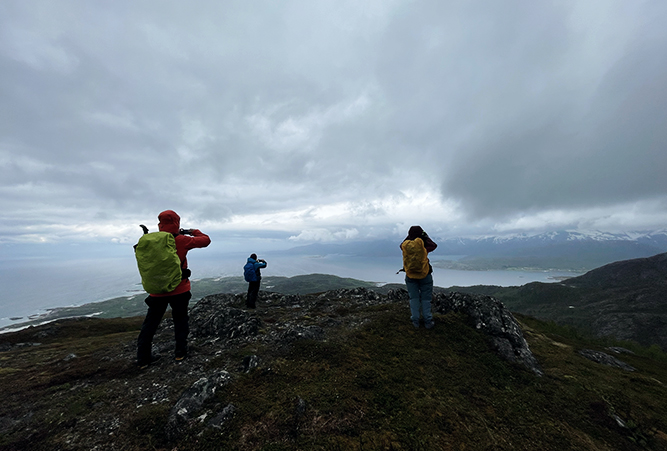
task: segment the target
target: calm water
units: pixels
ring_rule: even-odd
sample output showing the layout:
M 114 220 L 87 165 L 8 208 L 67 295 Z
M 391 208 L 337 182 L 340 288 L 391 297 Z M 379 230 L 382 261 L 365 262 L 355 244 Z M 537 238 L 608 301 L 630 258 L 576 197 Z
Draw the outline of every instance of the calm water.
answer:
M 0 299 L 0 327 L 19 322 L 32 315 L 42 313 L 51 308 L 79 305 L 142 292 L 136 264 L 132 256 L 100 260 L 52 261 L 22 262 L 18 264 L 1 263 L 0 268 L 0 285 L 2 292 Z M 265 276 L 290 276 L 315 273 L 330 274 L 381 283 L 404 283 L 404 273 L 396 274 L 401 265 L 400 255 L 395 258 L 375 258 L 365 259 L 331 255 L 323 257 L 293 256 L 265 254 L 259 257 L 268 260 L 268 268 L 262 271 Z M 560 272 L 482 271 L 457 271 L 434 268 L 434 284 L 443 287 L 481 285 L 516 286 L 534 281 L 553 282 L 553 277 L 574 275 Z M 242 267 L 247 258 L 247 254 L 227 254 L 217 257 L 193 251 L 188 258 L 194 279 L 200 278 L 242 275 Z

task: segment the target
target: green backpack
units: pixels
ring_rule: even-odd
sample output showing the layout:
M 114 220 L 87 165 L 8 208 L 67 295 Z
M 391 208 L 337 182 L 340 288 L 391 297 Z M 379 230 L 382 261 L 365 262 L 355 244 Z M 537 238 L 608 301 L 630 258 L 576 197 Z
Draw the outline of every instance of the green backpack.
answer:
M 183 276 L 180 259 L 177 254 L 174 236 L 170 233 L 166 232 L 145 233 L 139 240 L 135 248 L 135 255 L 144 290 L 150 294 L 162 294 L 171 292 L 180 284 Z

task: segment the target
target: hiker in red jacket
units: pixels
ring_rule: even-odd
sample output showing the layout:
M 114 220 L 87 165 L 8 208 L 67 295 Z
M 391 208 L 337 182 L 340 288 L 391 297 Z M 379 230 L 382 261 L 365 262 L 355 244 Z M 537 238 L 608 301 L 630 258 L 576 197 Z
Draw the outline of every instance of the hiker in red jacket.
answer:
M 434 325 L 431 308 L 431 304 L 433 288 L 432 268 L 427 255 L 437 248 L 437 244 L 430 239 L 426 233 L 419 225 L 410 227 L 407 238 L 400 245 L 403 255 L 403 269 L 406 273 L 405 281 L 410 300 L 411 320 L 415 328 L 419 327 L 421 309 L 426 329 L 431 329 Z
M 160 356 L 152 356 L 152 341 L 155 333 L 168 306 L 171 306 L 174 325 L 175 339 L 175 358 L 178 362 L 187 356 L 187 340 L 189 333 L 188 303 L 191 297 L 190 271 L 187 267 L 187 253 L 190 249 L 207 247 L 211 241 L 209 237 L 198 229 L 180 230 L 180 218 L 173 210 L 166 210 L 158 215 L 159 223 L 159 230 L 173 234 L 176 245 L 176 252 L 180 260 L 183 273 L 183 278 L 178 286 L 172 292 L 161 294 L 149 294 L 145 301 L 148 306 L 148 311 L 138 338 L 137 361 L 140 368 L 145 368 Z

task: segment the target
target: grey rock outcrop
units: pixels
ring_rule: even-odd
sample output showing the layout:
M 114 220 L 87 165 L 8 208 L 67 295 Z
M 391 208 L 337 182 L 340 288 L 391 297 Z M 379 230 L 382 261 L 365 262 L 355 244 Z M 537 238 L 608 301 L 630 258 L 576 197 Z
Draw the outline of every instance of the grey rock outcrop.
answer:
M 544 374 L 531 351 L 516 320 L 509 310 L 498 300 L 490 296 L 466 294 L 457 292 L 449 293 L 440 292 L 433 294 L 432 308 L 433 312 L 444 314 L 451 312 L 457 312 L 465 314 L 470 322 L 475 328 L 489 337 L 495 349 L 502 358 L 511 362 L 521 364 L 539 376 Z M 406 289 L 397 289 L 388 291 L 387 296 L 392 299 L 401 300 L 409 299 Z
M 241 371 L 245 373 L 247 373 L 256 368 L 259 366 L 260 360 L 258 356 L 254 355 L 252 355 L 244 357 L 241 367 Z
M 346 298 L 358 302 L 356 303 L 375 304 L 383 302 L 384 297 L 375 291 L 362 287 L 347 289 L 340 289 L 328 291 L 319 295 L 319 298 L 336 299 Z
M 260 326 L 260 322 L 258 318 L 241 309 L 229 306 L 232 295 L 216 295 L 203 298 L 190 310 L 190 321 L 191 333 L 193 337 L 205 337 L 236 338 L 256 335 Z
M 232 404 L 228 404 L 225 408 L 207 422 L 208 426 L 217 429 L 222 429 L 227 422 L 234 416 L 237 410 L 236 406 Z
M 304 326 L 296 325 L 291 327 L 283 333 L 281 334 L 279 339 L 283 344 L 287 344 L 300 339 L 319 340 L 323 338 L 325 334 L 324 330 L 320 327 L 315 325 L 309 326 Z
M 489 296 L 456 293 L 436 292 L 433 296 L 433 311 L 437 313 L 459 312 L 465 314 L 475 328 L 489 337 L 494 347 L 501 357 L 511 362 L 522 364 L 538 376 L 543 374 L 523 335 L 521 328 L 511 312 L 498 300 Z M 204 297 L 191 311 L 192 336 L 201 337 L 219 337 L 232 338 L 252 336 L 257 334 L 261 324 L 259 319 L 248 312 L 237 307 L 244 304 L 245 295 L 222 294 Z M 395 302 L 404 302 L 408 300 L 408 292 L 404 289 L 390 290 L 384 295 L 367 288 L 333 290 L 314 296 L 283 295 L 278 293 L 260 292 L 259 304 L 271 308 L 280 307 L 301 309 L 305 315 L 311 311 L 329 312 L 340 308 L 344 305 L 366 306 Z M 295 322 L 285 323 L 282 330 L 276 334 L 270 334 L 264 338 L 284 346 L 296 340 L 303 339 L 322 340 L 326 334 L 325 329 L 317 325 L 306 325 Z M 345 304 L 337 301 L 345 299 Z
M 182 433 L 188 422 L 192 421 L 201 410 L 205 402 L 214 396 L 217 389 L 225 385 L 231 381 L 231 376 L 227 371 L 223 371 L 199 379 L 189 388 L 184 391 L 179 399 L 171 410 L 168 419 L 165 432 L 170 439 L 173 439 Z
M 509 310 L 505 308 L 504 304 L 493 297 L 482 295 L 474 295 L 452 292 L 454 293 L 435 293 L 433 300 L 433 311 L 441 313 L 460 312 L 466 315 L 471 323 L 476 329 L 490 337 L 495 348 L 501 357 L 511 362 L 515 362 L 523 365 L 539 376 L 543 374 L 523 335 L 521 328 L 516 320 Z
M 579 351 L 579 354 L 586 358 L 595 362 L 601 364 L 608 366 L 619 368 L 629 372 L 635 371 L 635 368 L 610 355 L 600 351 L 596 351 L 589 349 L 584 349 Z

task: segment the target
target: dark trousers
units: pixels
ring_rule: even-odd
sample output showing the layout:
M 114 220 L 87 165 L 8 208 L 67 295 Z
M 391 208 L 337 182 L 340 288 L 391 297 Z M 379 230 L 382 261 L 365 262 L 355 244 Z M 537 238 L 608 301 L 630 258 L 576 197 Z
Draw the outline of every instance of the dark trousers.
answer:
M 252 282 L 249 282 L 248 290 L 247 294 L 246 307 L 249 308 L 255 308 L 257 299 L 260 287 L 260 281 L 256 281 Z
M 189 333 L 188 303 L 192 296 L 190 291 L 173 296 L 161 297 L 156 297 L 148 296 L 145 301 L 148 306 L 148 311 L 140 332 L 138 339 L 137 360 L 140 365 L 150 363 L 151 361 L 151 351 L 153 338 L 155 334 L 168 305 L 171 306 L 174 325 L 175 337 L 175 355 L 178 357 L 187 355 L 187 340 Z

